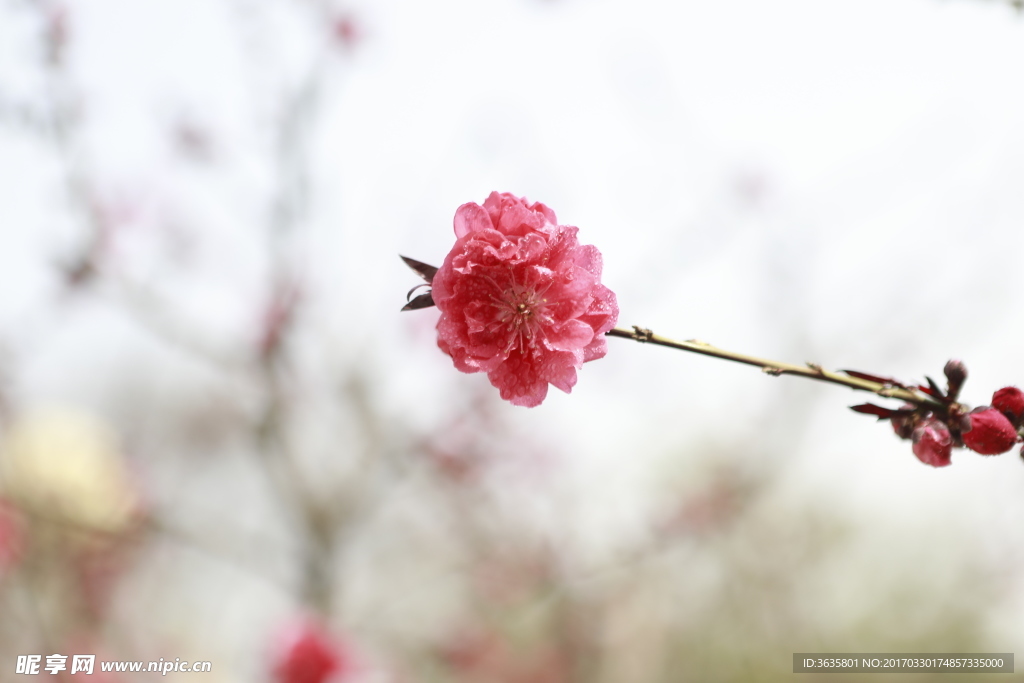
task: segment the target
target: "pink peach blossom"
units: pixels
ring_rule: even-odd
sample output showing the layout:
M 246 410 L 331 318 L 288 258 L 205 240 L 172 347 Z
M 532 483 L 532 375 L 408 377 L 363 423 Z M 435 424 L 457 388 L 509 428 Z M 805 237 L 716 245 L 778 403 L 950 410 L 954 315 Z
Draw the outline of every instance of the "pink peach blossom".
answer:
M 603 357 L 607 351 L 604 333 L 614 326 L 619 312 L 614 294 L 600 283 L 602 261 L 600 252 L 592 245 L 579 245 L 576 227 L 558 225 L 553 211 L 542 203 L 530 203 L 511 194 L 492 192 L 482 206 L 471 202 L 458 207 L 454 221 L 457 241 L 432 280 L 432 297 L 441 313 L 437 326 L 439 347 L 453 358 L 455 368 L 467 373 L 486 372 L 492 384 L 500 390 L 500 396 L 516 405 L 531 407 L 542 403 L 550 384 L 568 393 L 577 381 L 576 372 L 585 362 Z

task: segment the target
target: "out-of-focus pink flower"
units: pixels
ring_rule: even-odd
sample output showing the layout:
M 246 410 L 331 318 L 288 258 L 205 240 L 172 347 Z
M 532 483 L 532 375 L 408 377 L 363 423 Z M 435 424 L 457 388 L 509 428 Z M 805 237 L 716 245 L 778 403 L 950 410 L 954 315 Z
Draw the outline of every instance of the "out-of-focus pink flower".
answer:
M 211 131 L 198 121 L 187 118 L 181 118 L 175 123 L 171 133 L 173 143 L 177 151 L 187 158 L 197 162 L 210 162 L 215 156 L 215 141 Z
M 350 50 L 356 47 L 364 37 L 362 28 L 356 17 L 350 14 L 343 14 L 338 16 L 332 21 L 331 26 L 332 35 L 339 45 Z
M 432 280 L 432 297 L 441 313 L 438 325 L 438 346 L 452 357 L 456 368 L 466 373 L 485 372 L 504 400 L 526 407 L 538 406 L 546 396 L 549 384 L 569 393 L 577 380 L 576 372 L 584 362 L 603 357 L 607 349 L 603 334 L 616 324 L 618 309 L 615 295 L 600 283 L 602 261 L 600 252 L 592 245 L 579 245 L 576 227 L 558 225 L 553 211 L 541 203 L 531 203 L 510 194 L 493 192 L 482 205 L 467 202 L 456 211 L 454 224 L 457 242 Z
M 1007 418 L 997 409 L 990 407 L 981 407 L 970 413 L 967 417 L 971 428 L 964 431 L 962 437 L 965 445 L 979 454 L 988 455 L 1001 454 L 1011 449 L 1018 437 L 1016 430 Z
M 936 467 L 943 467 L 951 464 L 952 437 L 946 425 L 937 419 L 929 417 L 921 422 L 914 430 L 912 437 L 913 444 L 912 448 L 915 455 L 924 463 Z
M 131 566 L 138 539 L 125 536 L 120 537 L 98 537 L 90 544 L 77 549 L 70 562 L 74 572 L 83 609 L 88 611 L 97 622 L 107 617 L 111 602 L 119 583 Z
M 284 281 L 276 286 L 271 300 L 264 311 L 259 344 L 260 358 L 265 361 L 273 358 L 275 354 L 279 352 L 292 325 L 302 297 L 300 286 L 296 282 Z
M 324 683 L 328 681 L 343 681 L 352 672 L 354 665 L 349 652 L 327 634 L 321 626 L 311 620 L 306 620 L 290 625 L 282 635 L 278 645 L 273 667 L 274 680 L 278 683 Z
M 60 3 L 48 9 L 45 37 L 45 42 L 47 50 L 47 58 L 51 64 L 58 65 L 63 62 L 69 38 L 69 22 L 67 8 Z
M 504 683 L 564 683 L 571 680 L 571 662 L 564 649 L 551 647 L 527 648 L 515 646 L 493 631 L 479 629 L 457 633 L 440 648 L 439 654 L 452 670 L 458 674 L 458 680 L 493 681 Z
M 1019 388 L 1010 386 L 999 389 L 994 394 L 992 398 L 992 407 L 1000 411 L 1013 421 L 1020 422 L 1024 415 L 1024 393 Z
M 4 573 L 20 559 L 24 546 L 24 532 L 22 522 L 15 508 L 8 502 L 0 500 L 0 576 Z

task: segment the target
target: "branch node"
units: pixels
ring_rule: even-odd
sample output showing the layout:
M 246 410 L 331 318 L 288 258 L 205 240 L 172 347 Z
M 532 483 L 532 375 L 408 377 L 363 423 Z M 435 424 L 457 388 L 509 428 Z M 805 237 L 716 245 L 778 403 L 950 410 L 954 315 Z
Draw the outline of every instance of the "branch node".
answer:
M 772 366 L 762 366 L 762 372 L 773 377 L 777 377 L 783 374 L 783 369 L 778 367 Z
M 634 332 L 633 337 L 637 342 L 648 342 L 652 341 L 654 333 L 649 329 L 633 325 Z

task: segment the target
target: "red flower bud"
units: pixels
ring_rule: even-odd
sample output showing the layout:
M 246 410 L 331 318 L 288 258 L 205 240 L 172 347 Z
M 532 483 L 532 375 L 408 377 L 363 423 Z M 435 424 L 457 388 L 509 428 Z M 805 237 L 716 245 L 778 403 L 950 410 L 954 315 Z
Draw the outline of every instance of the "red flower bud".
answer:
M 936 467 L 947 466 L 951 464 L 952 437 L 946 425 L 937 419 L 929 417 L 913 430 L 913 452 L 923 463 Z
M 999 410 L 989 407 L 979 407 L 967 416 L 971 429 L 964 431 L 962 436 L 965 445 L 979 454 L 988 455 L 1000 454 L 1009 450 L 1017 440 L 1018 436 L 1016 430 L 1010 422 Z
M 992 401 L 992 406 L 1007 415 L 1011 420 L 1018 421 L 1024 416 L 1024 393 L 1018 387 L 1003 387 L 993 394 Z

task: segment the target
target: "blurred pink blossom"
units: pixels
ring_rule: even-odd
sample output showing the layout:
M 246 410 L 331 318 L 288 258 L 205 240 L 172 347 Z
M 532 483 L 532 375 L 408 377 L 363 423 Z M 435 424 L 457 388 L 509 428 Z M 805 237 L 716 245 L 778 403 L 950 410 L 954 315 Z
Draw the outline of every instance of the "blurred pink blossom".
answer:
M 183 117 L 174 123 L 171 132 L 172 144 L 176 150 L 185 157 L 196 162 L 208 162 L 213 160 L 216 155 L 216 144 L 215 137 L 209 129 L 198 121 Z
M 331 29 L 332 35 L 337 44 L 348 50 L 354 49 L 363 38 L 364 34 L 362 27 L 357 19 L 351 14 L 346 13 L 335 17 L 331 24 Z
M 272 667 L 274 680 L 278 683 L 321 683 L 346 680 L 354 670 L 354 660 L 349 650 L 331 636 L 317 623 L 311 620 L 305 620 L 288 626 L 280 636 L 275 649 L 275 655 Z
M 47 52 L 47 58 L 51 65 L 59 65 L 63 62 L 69 38 L 69 23 L 67 7 L 62 4 L 55 4 L 48 9 L 46 18 L 45 35 L 45 44 Z
M 502 398 L 524 407 L 538 406 L 546 396 L 549 383 L 568 393 L 577 382 L 576 372 L 584 362 L 603 357 L 607 350 L 603 334 L 615 325 L 618 309 L 615 295 L 600 283 L 602 261 L 600 252 L 592 245 L 579 245 L 576 227 L 558 225 L 553 211 L 539 202 L 531 204 L 510 194 L 493 192 L 482 205 L 466 203 L 457 210 L 454 222 L 457 241 L 433 279 L 432 298 L 441 312 L 438 328 L 438 346 L 452 357 L 456 368 L 467 373 L 485 371 Z
M 523 647 L 522 643 L 509 642 L 506 637 L 490 628 L 481 627 L 456 632 L 439 649 L 440 658 L 460 676 L 457 680 L 504 683 L 564 683 L 573 679 L 573 674 L 570 656 L 564 648 L 550 645 L 535 647 Z
M 18 561 L 22 555 L 25 541 L 23 527 L 20 517 L 14 507 L 5 501 L 0 500 L 0 576 L 4 573 Z

